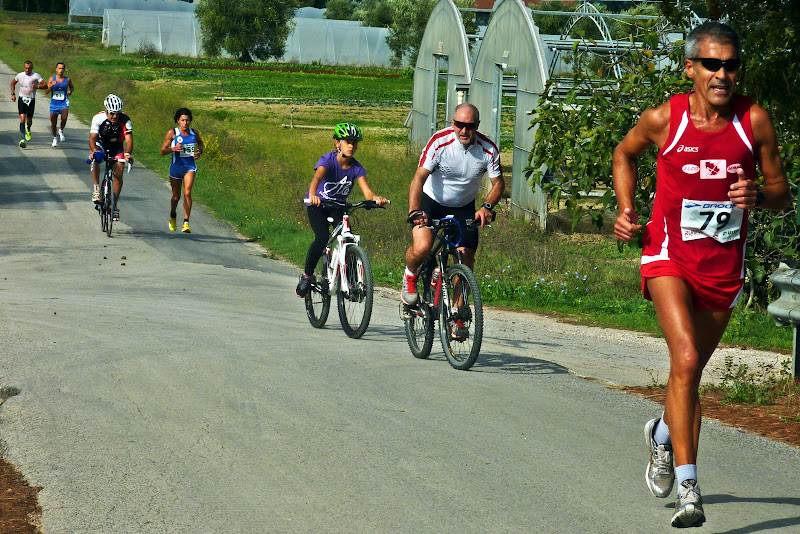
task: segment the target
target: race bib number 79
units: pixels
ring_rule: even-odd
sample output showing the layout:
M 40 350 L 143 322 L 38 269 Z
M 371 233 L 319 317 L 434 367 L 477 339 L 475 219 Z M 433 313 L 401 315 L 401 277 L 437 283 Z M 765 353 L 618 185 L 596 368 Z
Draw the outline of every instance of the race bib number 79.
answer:
M 741 228 L 744 210 L 735 206 L 732 201 L 702 201 L 683 199 L 681 218 L 682 241 L 688 241 L 706 238 L 711 238 L 721 243 L 737 240 L 741 237 Z

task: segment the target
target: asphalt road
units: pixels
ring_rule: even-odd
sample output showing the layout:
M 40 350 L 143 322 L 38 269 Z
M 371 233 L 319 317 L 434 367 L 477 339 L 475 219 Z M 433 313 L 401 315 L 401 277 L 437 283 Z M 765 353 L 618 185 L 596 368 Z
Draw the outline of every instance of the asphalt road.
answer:
M 377 298 L 371 326 L 361 341 L 346 338 L 333 311 L 326 329 L 312 330 L 293 291 L 298 269 L 263 257 L 262 251 L 198 206 L 192 214 L 192 235 L 167 231 L 169 191 L 164 179 L 139 166 L 128 174 L 112 239 L 100 232 L 98 217 L 89 200 L 90 180 L 85 163 L 88 128 L 71 117 L 63 146 L 51 148 L 44 99 L 39 102 L 30 148 L 19 150 L 15 104 L 0 101 L 0 386 L 16 394 L 0 406 L 0 434 L 4 453 L 40 491 L 46 533 L 220 532 L 647 533 L 668 532 L 673 500 L 651 498 L 643 481 L 647 453 L 642 434 L 643 422 L 661 412 L 657 404 L 607 388 L 603 382 L 643 384 L 666 379 L 666 358 L 661 341 L 641 335 L 561 324 L 539 316 L 489 310 L 482 357 L 470 373 L 452 370 L 436 347 L 431 360 L 414 360 L 406 346 L 393 291 Z M 699 533 L 800 532 L 799 450 L 706 421 L 701 442 L 700 476 L 708 521 Z M 770 353 L 734 352 L 752 362 L 778 358 Z M 9 87 L 11 70 L 1 67 L 0 87 Z

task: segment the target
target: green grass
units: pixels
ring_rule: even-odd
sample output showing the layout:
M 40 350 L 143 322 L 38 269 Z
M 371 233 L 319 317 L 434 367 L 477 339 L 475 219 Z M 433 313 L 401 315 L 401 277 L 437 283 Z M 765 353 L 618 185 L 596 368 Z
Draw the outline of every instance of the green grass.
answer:
M 14 71 L 21 70 L 23 61 L 30 58 L 43 76 L 49 75 L 56 61 L 64 61 L 77 89 L 71 98 L 71 112 L 86 122 L 101 108 L 103 98 L 111 91 L 122 97 L 135 125 L 135 158 L 166 178 L 169 161 L 158 154 L 166 131 L 173 126 L 172 116 L 177 107 L 189 106 L 207 145 L 194 187 L 194 198 L 221 217 L 233 223 L 244 235 L 261 243 L 273 253 L 301 265 L 312 236 L 302 202 L 319 156 L 333 148 L 330 129 L 287 129 L 280 126 L 289 120 L 290 106 L 212 100 L 223 82 L 227 91 L 240 90 L 247 96 L 272 96 L 313 99 L 338 98 L 410 99 L 411 79 L 407 76 L 389 78 L 376 75 L 355 78 L 346 74 L 296 73 L 245 70 L 165 69 L 154 66 L 165 59 L 120 57 L 117 49 L 105 49 L 90 35 L 80 42 L 47 40 L 45 27 L 63 25 L 66 17 L 0 13 L 0 56 Z M 500 220 L 482 232 L 476 272 L 487 304 L 560 315 L 575 322 L 659 333 L 652 305 L 641 297 L 637 250 L 625 248 L 621 253 L 608 233 L 598 234 L 587 227 L 574 234 L 560 230 L 570 225 L 557 222 L 548 233 L 513 217 L 507 209 L 500 208 Z M 409 151 L 406 136 L 389 129 L 401 127 L 407 109 L 316 104 L 297 106 L 297 123 L 327 125 L 347 120 L 369 127 L 356 155 L 368 170 L 368 181 L 375 192 L 393 200 L 389 209 L 357 213 L 354 225 L 371 257 L 376 283 L 399 287 L 405 250 L 410 242 L 410 230 L 405 222 L 409 183 L 417 166 L 418 154 Z M 737 310 L 722 342 L 735 345 L 790 351 L 793 331 L 776 327 L 764 310 Z M 353 199 L 362 197 L 357 187 Z
M 747 364 L 735 363 L 732 356 L 726 356 L 724 369 L 721 382 L 717 385 L 705 385 L 704 389 L 723 393 L 722 401 L 737 404 L 768 406 L 781 402 L 788 406 L 797 406 L 797 400 L 800 396 L 800 381 L 791 377 L 788 360 L 784 361 L 778 370 L 774 364 L 761 364 L 755 369 L 751 369 Z M 800 422 L 800 413 L 792 418 L 786 418 L 786 422 Z

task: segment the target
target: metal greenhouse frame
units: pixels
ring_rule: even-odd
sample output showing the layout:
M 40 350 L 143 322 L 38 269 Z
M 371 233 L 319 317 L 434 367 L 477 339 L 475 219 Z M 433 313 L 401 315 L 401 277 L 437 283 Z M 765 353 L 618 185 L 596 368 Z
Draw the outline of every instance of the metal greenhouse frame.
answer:
M 472 76 L 468 41 L 460 11 L 451 0 L 441 0 L 433 7 L 420 47 L 414 75 L 413 98 L 411 113 L 411 132 L 410 139 L 412 147 L 418 149 L 425 145 L 432 134 L 437 130 L 438 86 L 440 75 L 447 78 L 447 95 L 445 105 L 445 117 L 451 117 L 459 101 L 457 86 L 469 86 Z

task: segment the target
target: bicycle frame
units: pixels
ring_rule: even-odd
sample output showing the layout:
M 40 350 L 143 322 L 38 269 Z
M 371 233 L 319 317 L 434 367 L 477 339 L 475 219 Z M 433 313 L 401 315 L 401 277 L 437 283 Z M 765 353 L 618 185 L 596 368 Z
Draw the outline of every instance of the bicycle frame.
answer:
M 325 264 L 329 290 L 348 292 L 349 288 L 345 272 L 345 268 L 346 247 L 360 244 L 360 236 L 352 233 L 349 221 L 349 213 L 345 211 L 342 216 L 342 220 L 335 228 L 331 234 L 325 249 L 325 253 L 327 260 Z M 330 218 L 329 222 L 334 222 Z M 333 248 L 330 246 L 334 244 Z
M 449 233 L 449 228 L 442 226 L 435 228 L 441 221 L 448 220 L 456 221 L 451 216 L 446 218 L 434 221 L 434 227 L 430 228 L 435 231 L 435 243 L 423 262 L 423 266 L 428 265 L 433 257 L 441 273 L 433 294 L 429 296 L 430 289 L 429 278 L 423 277 L 424 283 L 426 286 L 423 290 L 423 296 L 429 294 L 428 302 L 438 309 L 441 301 L 448 303 L 450 300 L 447 287 L 442 284 L 443 277 L 447 270 L 448 263 L 447 258 L 452 256 L 456 263 L 463 263 L 463 255 L 461 250 L 459 250 L 457 244 L 453 243 L 447 238 L 452 237 Z

